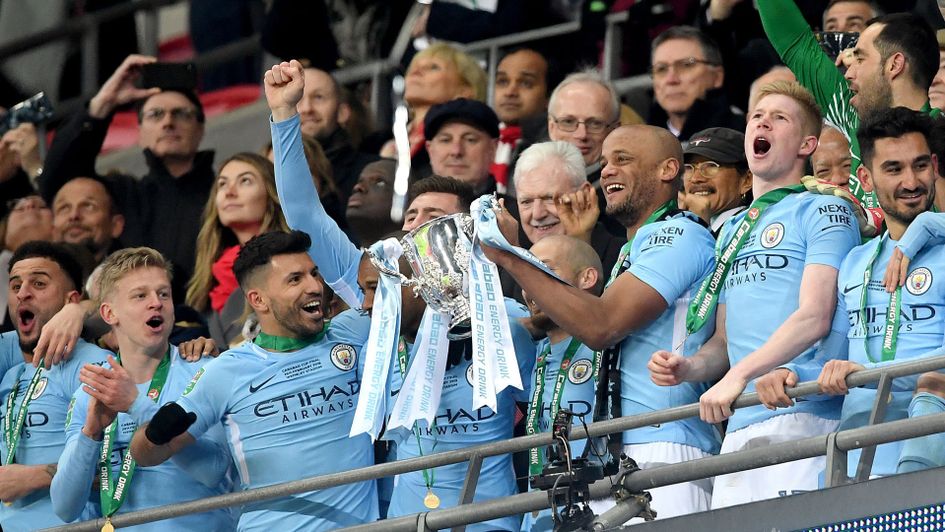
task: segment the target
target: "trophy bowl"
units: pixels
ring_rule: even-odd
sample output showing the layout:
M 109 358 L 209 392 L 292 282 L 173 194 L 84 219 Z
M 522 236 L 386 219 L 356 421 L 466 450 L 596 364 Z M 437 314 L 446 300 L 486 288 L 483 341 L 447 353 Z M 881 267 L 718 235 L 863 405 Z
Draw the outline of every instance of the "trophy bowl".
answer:
M 466 213 L 457 213 L 436 218 L 427 222 L 411 231 L 401 239 L 404 255 L 413 273 L 413 278 L 408 278 L 382 265 L 372 254 L 371 260 L 381 273 L 400 277 L 402 284 L 412 287 L 415 293 L 421 296 L 433 311 L 448 313 L 450 317 L 450 339 L 458 339 L 470 337 L 470 314 L 468 269 L 473 229 L 473 219 Z

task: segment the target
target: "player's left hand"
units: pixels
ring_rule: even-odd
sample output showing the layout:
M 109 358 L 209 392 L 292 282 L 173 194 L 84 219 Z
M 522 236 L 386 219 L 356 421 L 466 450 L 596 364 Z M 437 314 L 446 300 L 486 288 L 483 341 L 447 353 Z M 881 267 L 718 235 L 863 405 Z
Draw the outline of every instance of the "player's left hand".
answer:
M 87 363 L 80 371 L 80 381 L 85 385 L 83 389 L 109 409 L 116 412 L 128 412 L 138 394 L 137 387 L 133 379 L 126 369 L 121 366 L 110 354 L 108 360 L 111 367 L 107 368 Z
M 866 369 L 862 365 L 851 361 L 834 359 L 827 362 L 818 378 L 818 383 L 822 392 L 831 395 L 844 395 L 848 393 L 848 388 L 845 380 L 848 375 L 856 371 Z
M 729 373 L 700 397 L 700 416 L 703 421 L 710 423 L 719 423 L 730 417 L 733 411 L 732 404 L 746 388 L 747 381 Z
M 883 281 L 885 289 L 888 293 L 892 293 L 899 287 L 904 285 L 907 277 L 910 263 L 910 258 L 905 255 L 898 246 L 893 248 L 893 251 L 887 266 Z
M 196 362 L 205 356 L 218 357 L 220 352 L 212 338 L 197 337 L 199 338 L 182 342 L 178 344 L 178 349 L 182 358 L 190 362 Z

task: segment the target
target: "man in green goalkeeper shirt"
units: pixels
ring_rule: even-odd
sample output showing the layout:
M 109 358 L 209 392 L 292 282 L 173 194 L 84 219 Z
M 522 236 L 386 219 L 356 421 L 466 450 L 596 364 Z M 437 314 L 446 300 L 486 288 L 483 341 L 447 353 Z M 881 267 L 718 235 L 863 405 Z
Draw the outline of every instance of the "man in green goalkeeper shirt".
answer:
M 861 118 L 879 109 L 898 106 L 925 111 L 937 117 L 941 110 L 930 108 L 928 90 L 938 68 L 938 46 L 935 33 L 926 21 L 912 13 L 900 13 L 882 16 L 872 20 L 860 36 L 850 55 L 847 71 L 843 74 L 831 59 L 824 53 L 793 0 L 757 0 L 757 5 L 767 36 L 785 63 L 796 75 L 800 83 L 812 92 L 824 112 L 826 121 L 844 133 L 851 143 L 852 162 L 849 189 L 866 207 L 878 207 L 875 196 L 862 188 L 855 171 L 860 163 L 860 152 L 855 133 Z

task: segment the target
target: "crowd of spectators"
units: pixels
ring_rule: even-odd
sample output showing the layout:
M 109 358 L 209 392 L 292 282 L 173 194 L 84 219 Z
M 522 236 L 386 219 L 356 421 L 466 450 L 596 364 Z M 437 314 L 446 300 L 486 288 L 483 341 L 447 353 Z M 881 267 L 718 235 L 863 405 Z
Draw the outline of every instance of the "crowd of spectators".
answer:
M 199 94 L 185 87 L 139 87 L 142 68 L 158 59 L 134 53 L 123 59 L 84 107 L 59 124 L 47 149 L 34 124 L 21 124 L 0 137 L 0 274 L 8 288 L 0 292 L 0 399 L 5 423 L 0 458 L 0 526 L 17 530 L 112 514 L 547 431 L 559 407 L 574 410 L 576 423 L 700 403 L 700 418 L 635 429 L 609 439 L 609 449 L 589 444 L 590 457 L 627 453 L 644 469 L 865 424 L 876 390 L 845 388 L 850 372 L 940 352 L 945 292 L 936 281 L 945 226 L 932 211 L 945 209 L 945 185 L 937 164 L 945 155 L 945 29 L 945 2 L 875 2 L 864 0 L 730 0 L 651 2 L 557 2 L 539 17 L 533 2 L 499 0 L 491 2 L 435 1 L 425 7 L 412 35 L 431 42 L 405 64 L 403 101 L 409 110 L 407 154 L 383 131 L 373 131 L 358 90 L 338 83 L 333 68 L 376 55 L 385 39 L 380 30 L 365 43 L 340 46 L 359 28 L 399 20 L 404 8 L 327 2 L 315 9 L 334 50 L 313 50 L 287 33 L 298 5 L 273 1 L 263 43 L 286 60 L 263 73 L 273 141 L 255 153 L 218 154 L 202 149 L 206 120 Z M 395 298 L 370 259 L 385 260 L 383 242 L 444 215 L 463 213 L 483 194 L 497 198 L 496 226 L 507 241 L 529 250 L 561 278 L 556 280 L 492 240 L 482 251 L 497 266 L 524 391 L 499 392 L 492 407 L 471 405 L 475 348 L 470 340 L 436 343 L 422 299 L 407 287 Z M 397 482 L 364 482 L 199 517 L 216 529 L 328 529 L 458 504 L 466 468 L 447 466 L 400 476 Z M 423 346 L 447 362 L 439 365 L 436 420 L 378 440 L 351 429 L 379 314 L 400 306 L 389 382 L 392 410 L 411 389 L 411 364 Z M 653 506 L 662 518 L 821 488 L 822 457 L 653 490 Z M 587 35 L 605 12 L 627 9 L 633 14 L 620 63 L 622 74 L 649 72 L 652 84 L 643 101 L 620 93 L 593 65 L 601 34 Z M 504 49 L 493 73 L 448 41 L 465 42 L 525 29 L 579 13 L 586 28 L 571 47 L 556 38 Z M 115 112 L 134 107 L 147 174 L 136 176 L 96 164 Z M 475 501 L 526 491 L 545 451 L 485 460 Z M 945 464 L 945 440 L 935 435 L 880 446 L 871 473 L 880 476 Z M 885 416 L 890 421 L 945 411 L 945 377 L 930 372 L 895 389 Z M 473 524 L 472 530 L 549 530 L 551 512 Z M 410 159 L 410 187 L 403 223 L 390 219 L 398 157 Z M 802 380 L 819 380 L 824 399 L 794 403 L 784 391 Z M 823 32 L 855 32 L 859 39 L 847 49 L 830 51 Z M 764 406 L 731 410 L 742 391 L 759 391 Z M 280 451 L 304 440 L 301 462 L 276 464 Z M 122 476 L 132 451 L 143 474 Z M 172 483 L 179 488 L 149 499 L 147 490 Z M 113 484 L 131 481 L 127 499 Z M 42 425 L 24 414 L 42 408 Z M 233 64 L 235 80 L 248 66 Z

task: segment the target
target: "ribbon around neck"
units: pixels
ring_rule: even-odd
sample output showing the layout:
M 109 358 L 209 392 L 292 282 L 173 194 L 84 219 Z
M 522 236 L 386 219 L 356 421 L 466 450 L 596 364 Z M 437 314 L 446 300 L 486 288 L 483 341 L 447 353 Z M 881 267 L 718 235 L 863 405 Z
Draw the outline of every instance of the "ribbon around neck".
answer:
M 371 324 L 366 349 L 363 375 L 353 422 L 349 433 L 351 437 L 367 432 L 373 441 L 377 439 L 383 425 L 386 409 L 388 375 L 391 361 L 396 354 L 397 343 L 401 322 L 401 281 L 399 277 L 380 272 L 378 280 L 378 287 L 375 292 Z M 399 271 L 398 261 L 403 252 L 401 245 L 396 239 L 391 238 L 374 243 L 369 252 L 386 267 L 394 271 Z

